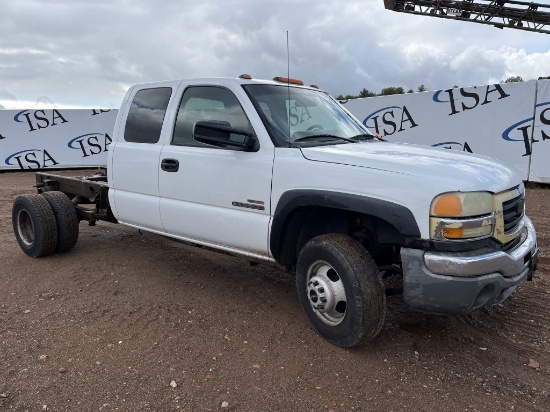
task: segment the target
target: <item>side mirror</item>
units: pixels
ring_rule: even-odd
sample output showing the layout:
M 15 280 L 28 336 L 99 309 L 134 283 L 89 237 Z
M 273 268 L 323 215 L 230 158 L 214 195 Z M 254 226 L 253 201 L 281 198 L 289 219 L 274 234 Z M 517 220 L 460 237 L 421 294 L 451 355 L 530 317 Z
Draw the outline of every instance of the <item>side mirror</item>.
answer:
M 193 133 L 193 137 L 196 141 L 207 144 L 219 147 L 235 147 L 243 149 L 245 151 L 257 151 L 259 146 L 257 137 L 251 131 L 231 127 L 228 122 L 222 121 L 204 121 L 200 120 L 195 123 Z M 238 135 L 244 137 L 239 141 L 230 139 L 231 135 Z

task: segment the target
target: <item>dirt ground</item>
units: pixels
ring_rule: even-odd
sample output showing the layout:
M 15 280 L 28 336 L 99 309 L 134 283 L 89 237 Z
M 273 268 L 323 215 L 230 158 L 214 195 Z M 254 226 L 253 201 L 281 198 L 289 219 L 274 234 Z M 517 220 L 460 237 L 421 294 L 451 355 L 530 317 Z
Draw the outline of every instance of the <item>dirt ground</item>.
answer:
M 266 265 L 250 266 L 247 261 L 146 236 L 125 226 L 99 223 L 93 228 L 81 222 L 79 242 L 72 251 L 34 260 L 24 255 L 15 241 L 11 221 L 11 205 L 17 194 L 33 193 L 33 173 L 0 173 L 0 410 L 23 411 L 343 411 L 550 411 L 550 236 L 549 189 L 534 186 L 527 190 L 527 209 L 537 228 L 541 248 L 540 267 L 535 282 L 524 282 L 504 304 L 464 316 L 445 317 L 416 313 L 407 308 L 400 297 L 388 297 L 388 318 L 380 337 L 353 351 L 337 348 L 321 339 L 309 325 L 297 299 L 293 276 Z

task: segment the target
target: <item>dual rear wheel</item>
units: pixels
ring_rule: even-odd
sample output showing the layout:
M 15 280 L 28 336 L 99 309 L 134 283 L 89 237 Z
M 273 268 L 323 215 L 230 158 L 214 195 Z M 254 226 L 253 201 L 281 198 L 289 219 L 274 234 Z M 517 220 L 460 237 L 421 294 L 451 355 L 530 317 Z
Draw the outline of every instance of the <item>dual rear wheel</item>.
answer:
M 69 198 L 63 192 L 54 191 L 38 194 L 21 195 L 15 199 L 12 210 L 12 220 L 14 232 L 19 245 L 25 254 L 32 257 L 39 257 L 46 256 L 55 252 L 62 252 L 71 249 L 77 242 L 79 231 L 79 220 L 73 205 Z

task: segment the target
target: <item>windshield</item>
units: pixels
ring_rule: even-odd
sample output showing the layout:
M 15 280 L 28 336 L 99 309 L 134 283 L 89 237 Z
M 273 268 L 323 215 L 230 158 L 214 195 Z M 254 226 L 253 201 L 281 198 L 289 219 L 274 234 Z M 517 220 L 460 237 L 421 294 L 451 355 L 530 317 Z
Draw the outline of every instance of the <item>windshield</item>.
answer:
M 353 143 L 361 140 L 372 139 L 373 135 L 361 124 L 353 118 L 335 101 L 323 92 L 283 85 L 243 85 L 246 91 L 263 120 L 276 146 L 306 146 L 332 144 Z

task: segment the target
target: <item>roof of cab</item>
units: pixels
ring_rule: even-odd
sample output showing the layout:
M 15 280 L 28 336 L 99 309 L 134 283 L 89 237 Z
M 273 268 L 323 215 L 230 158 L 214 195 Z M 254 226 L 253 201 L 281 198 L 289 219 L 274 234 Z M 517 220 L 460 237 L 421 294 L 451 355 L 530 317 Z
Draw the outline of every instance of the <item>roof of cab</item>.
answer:
M 278 77 L 273 79 L 284 79 L 285 81 L 268 80 L 264 79 L 248 78 L 242 75 L 238 77 L 222 77 L 200 78 L 192 78 L 172 80 L 168 80 L 140 83 L 133 86 L 140 89 L 149 87 L 174 86 L 183 83 L 198 85 L 200 84 L 207 85 L 227 85 L 231 83 L 234 84 L 258 84 L 281 85 L 286 85 L 288 84 L 294 87 L 314 88 L 318 89 L 315 85 L 309 86 L 302 84 L 295 83 L 296 79 L 290 79 L 291 81 L 287 83 L 286 78 Z

